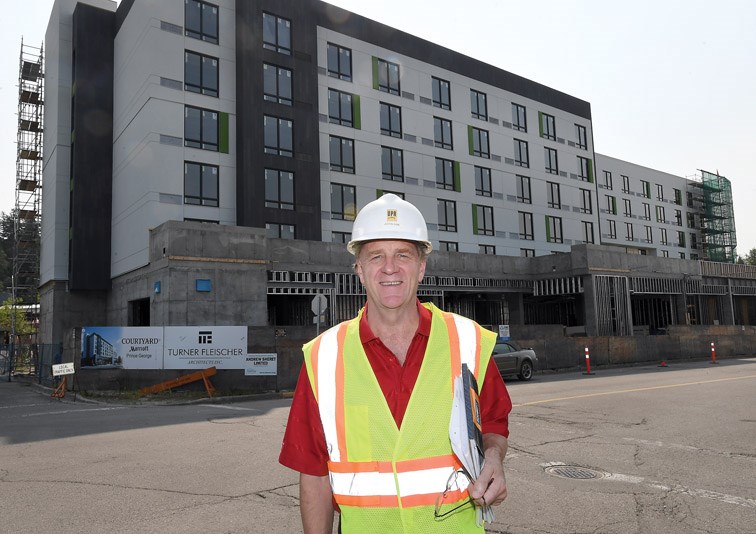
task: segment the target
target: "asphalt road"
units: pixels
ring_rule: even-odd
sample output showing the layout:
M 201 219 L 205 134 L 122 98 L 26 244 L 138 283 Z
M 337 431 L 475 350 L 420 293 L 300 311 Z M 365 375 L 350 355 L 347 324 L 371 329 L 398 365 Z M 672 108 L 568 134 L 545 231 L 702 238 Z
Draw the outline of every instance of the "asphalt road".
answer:
M 756 359 L 721 360 L 719 366 L 704 362 L 598 371 L 590 377 L 579 373 L 537 376 L 529 383 L 510 382 L 509 387 L 515 405 L 510 423 L 510 451 L 506 464 L 510 496 L 496 511 L 496 519 L 487 532 L 508 533 L 737 533 L 756 532 Z M 183 405 L 129 404 L 98 404 L 51 399 L 48 392 L 2 377 L 0 384 L 0 532 L 17 533 L 59 532 L 262 533 L 300 533 L 297 475 L 276 464 L 290 400 L 282 399 Z

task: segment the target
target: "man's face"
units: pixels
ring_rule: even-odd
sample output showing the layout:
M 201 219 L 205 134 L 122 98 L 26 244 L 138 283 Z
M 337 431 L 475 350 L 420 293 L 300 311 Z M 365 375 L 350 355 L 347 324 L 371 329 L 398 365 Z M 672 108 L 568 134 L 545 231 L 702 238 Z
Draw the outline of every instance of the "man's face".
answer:
M 415 306 L 418 285 L 424 276 L 427 260 L 419 255 L 416 245 L 412 242 L 397 240 L 379 240 L 366 243 L 361 249 L 356 262 L 356 271 L 365 287 L 370 305 L 388 309 L 397 309 L 410 305 Z

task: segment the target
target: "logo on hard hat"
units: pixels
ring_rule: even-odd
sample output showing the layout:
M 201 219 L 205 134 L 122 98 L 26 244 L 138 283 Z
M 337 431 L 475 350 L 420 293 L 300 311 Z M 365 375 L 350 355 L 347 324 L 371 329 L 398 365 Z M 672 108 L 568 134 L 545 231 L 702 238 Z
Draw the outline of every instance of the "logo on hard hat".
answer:
M 398 218 L 397 209 L 387 209 L 386 220 L 387 223 L 394 222 L 398 222 Z

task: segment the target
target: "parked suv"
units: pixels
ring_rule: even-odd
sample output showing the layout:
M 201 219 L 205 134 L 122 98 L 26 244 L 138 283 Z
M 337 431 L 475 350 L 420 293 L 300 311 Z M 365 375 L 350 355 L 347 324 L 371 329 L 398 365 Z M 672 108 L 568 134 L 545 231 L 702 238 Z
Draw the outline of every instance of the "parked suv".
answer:
M 537 356 L 532 348 L 518 349 L 512 342 L 500 342 L 495 345 L 493 353 L 493 357 L 497 367 L 502 376 L 517 375 L 520 380 L 530 380 L 537 361 Z

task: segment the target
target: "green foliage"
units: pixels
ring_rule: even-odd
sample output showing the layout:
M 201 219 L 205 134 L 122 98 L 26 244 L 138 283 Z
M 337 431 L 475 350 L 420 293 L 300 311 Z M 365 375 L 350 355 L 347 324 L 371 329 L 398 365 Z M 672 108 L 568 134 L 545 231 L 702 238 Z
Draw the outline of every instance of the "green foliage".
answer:
M 749 265 L 756 265 L 756 248 L 752 248 L 745 256 L 741 256 L 739 259 L 739 263 L 743 263 Z
M 20 307 L 13 307 L 13 303 L 12 299 L 6 299 L 0 307 L 0 331 L 11 333 L 14 328 L 17 335 L 31 334 L 35 332 L 33 325 L 27 320 L 24 309 Z M 17 299 L 17 304 L 20 304 L 20 299 Z M 15 326 L 14 323 L 14 316 L 15 318 Z

